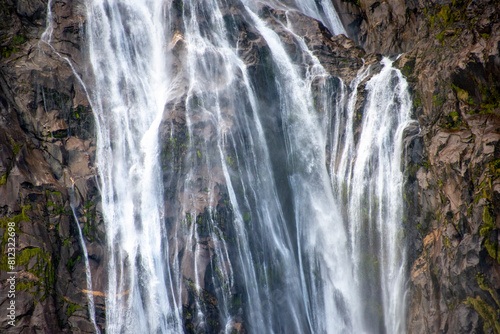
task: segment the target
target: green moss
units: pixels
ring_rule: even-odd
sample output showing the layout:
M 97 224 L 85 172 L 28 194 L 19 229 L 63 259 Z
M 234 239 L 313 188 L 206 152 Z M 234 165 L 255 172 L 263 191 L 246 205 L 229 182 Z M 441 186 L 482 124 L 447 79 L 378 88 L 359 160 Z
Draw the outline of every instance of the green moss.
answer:
M 67 216 L 71 215 L 71 214 L 70 210 L 65 210 L 65 207 L 63 203 L 63 198 L 61 192 L 57 191 L 54 191 L 46 190 L 46 194 L 47 200 L 46 204 L 47 210 L 50 214 L 55 215 L 67 215 Z
M 444 236 L 444 245 L 446 248 L 450 248 L 451 246 L 451 244 L 449 238 L 446 236 Z
M 445 101 L 446 100 L 442 97 L 437 95 L 434 95 L 433 98 L 433 104 L 435 107 L 439 107 L 443 105 Z
M 89 210 L 91 207 L 95 205 L 95 203 L 91 201 L 87 201 L 84 206 L 85 211 L 86 210 Z
M 241 307 L 243 303 L 242 304 L 242 299 L 240 295 L 238 294 L 234 294 L 232 300 L 232 307 L 235 309 L 237 309 Z
M 452 11 L 449 5 L 446 5 L 442 6 L 440 11 L 437 14 L 437 18 L 443 26 L 447 26 L 453 23 L 456 19 L 456 15 Z
M 458 112 L 452 111 L 454 112 L 450 112 L 446 117 L 446 121 L 442 127 L 447 129 L 456 130 L 464 124 L 461 119 L 460 115 Z
M 483 328 L 486 333 L 490 332 L 490 329 L 496 333 L 500 333 L 500 325 L 498 321 L 498 315 L 494 308 L 489 305 L 483 300 L 478 296 L 475 299 L 471 297 L 467 297 L 466 304 L 473 307 L 479 315 L 480 315 L 484 322 L 484 326 Z
M 1 57 L 4 58 L 8 58 L 13 54 L 19 52 L 20 50 L 18 46 L 25 43 L 27 41 L 26 40 L 25 36 L 21 35 L 14 35 L 9 45 L 3 46 L 1 50 Z
M 493 176 L 498 177 L 496 176 L 500 176 L 500 159 L 498 159 L 493 161 L 488 164 L 488 168 L 492 175 Z
M 422 105 L 422 101 L 420 92 L 417 90 L 415 90 L 413 95 L 413 103 L 415 107 Z
M 19 265 L 23 265 L 27 264 L 32 257 L 37 256 L 43 252 L 40 248 L 27 248 L 20 252 L 17 258 L 16 264 Z
M 436 34 L 436 39 L 437 39 L 442 43 L 440 44 L 444 45 L 445 33 L 445 31 L 442 31 L 442 32 L 437 35 Z
M 404 65 L 402 69 L 402 73 L 407 77 L 409 77 L 412 73 L 413 75 L 415 64 L 415 58 L 411 58 L 413 59 L 409 59 Z
M 37 279 L 36 285 L 32 282 L 28 282 L 19 286 L 20 290 L 30 289 L 35 286 L 44 292 L 40 300 L 44 299 L 50 294 L 53 289 L 55 278 L 55 273 L 54 266 L 52 262 L 51 254 L 49 252 L 45 252 L 39 248 L 26 248 L 21 251 L 16 253 L 16 267 L 24 267 L 24 270 L 34 275 Z M 0 260 L 0 270 L 6 270 L 8 266 L 6 261 L 4 261 L 2 256 Z M 27 264 L 31 262 L 34 257 L 36 259 L 35 263 L 28 269 Z
M 251 219 L 251 214 L 250 212 L 246 212 L 243 216 L 243 219 L 245 223 L 249 223 Z
M 453 84 L 452 83 L 452 87 L 456 94 L 458 99 L 463 102 L 469 103 L 470 100 L 468 92 Z M 473 103 L 473 100 L 472 101 Z
M 17 223 L 21 221 L 22 220 L 28 222 L 30 222 L 30 218 L 27 215 L 27 211 L 33 210 L 32 209 L 31 205 L 23 205 L 22 208 L 21 214 L 13 217 L 11 221 L 15 221 Z
M 78 105 L 77 107 L 73 109 L 73 114 L 75 119 L 76 117 L 77 121 L 85 112 L 86 114 L 87 108 L 81 105 Z
M 489 85 L 478 85 L 479 90 L 481 94 L 481 101 L 480 108 L 482 113 L 493 113 L 495 108 L 500 108 L 500 92 L 495 84 L 494 80 L 493 83 Z
M 6 172 L 5 174 L 3 174 L 0 178 L 0 187 L 6 184 L 7 182 L 7 180 L 8 176 Z
M 62 195 L 60 191 L 54 191 L 46 190 L 46 194 L 47 196 L 52 195 L 60 196 Z
M 88 237 L 90 235 L 89 230 L 90 230 L 89 225 L 89 223 L 87 222 L 85 222 L 82 231 L 83 236 Z
M 36 287 L 36 282 L 32 281 L 28 281 L 30 282 L 17 282 L 16 285 L 16 291 L 26 291 L 31 290 L 35 285 Z
M 233 168 L 235 163 L 235 161 L 233 157 L 228 155 L 227 157 L 226 155 L 226 161 L 229 167 Z
M 480 229 L 480 234 L 484 239 L 484 245 L 489 255 L 500 263 L 500 259 L 498 255 L 498 242 L 491 242 L 490 237 L 491 232 L 495 229 L 495 222 L 490 213 L 489 206 L 485 206 L 483 210 L 483 223 Z
M 87 222 L 95 222 L 96 213 L 95 209 L 94 205 L 95 205 L 95 203 L 91 201 L 89 201 L 85 203 L 84 208 L 84 217 L 86 217 Z M 93 206 L 94 208 L 92 209 L 91 209 Z M 92 228 L 93 229 L 94 229 L 93 225 Z
M 16 142 L 13 142 L 14 148 L 13 146 L 13 151 L 14 155 L 17 155 L 19 153 L 20 149 L 19 143 L 18 145 Z
M 486 280 L 486 279 L 483 273 L 480 272 L 476 274 L 476 278 L 479 286 L 482 290 L 489 292 L 491 296 L 499 307 L 500 307 L 500 303 L 497 297 L 497 295 L 496 293 L 489 284 Z
M 66 314 L 69 316 L 71 316 L 76 310 L 81 309 L 82 309 L 82 307 L 69 301 L 68 302 L 68 307 L 66 311 Z
M 197 155 L 200 160 L 202 156 L 202 155 L 200 151 L 201 150 L 197 150 Z
M 63 215 L 70 215 L 70 212 L 66 210 L 64 210 L 64 206 L 60 204 L 54 203 L 50 201 L 47 202 L 47 207 L 49 210 L 51 214 L 58 215 L 62 214 Z
M 422 102 L 420 97 L 415 97 L 413 103 L 415 107 L 417 107 L 423 104 L 422 103 Z
M 7 46 L 3 47 L 2 46 L 1 53 L 1 58 L 9 58 L 11 55 L 20 51 L 20 49 L 18 48 Z
M 187 133 L 187 128 L 181 128 L 177 133 L 173 135 L 167 140 L 165 145 L 162 151 L 162 159 L 169 161 L 175 160 L 177 161 L 181 159 L 190 143 L 190 139 Z M 180 167 L 176 167 L 176 170 L 180 170 Z
M 73 269 L 76 264 L 81 258 L 80 254 L 79 256 L 78 256 L 74 259 L 70 258 L 67 263 L 67 267 L 69 272 L 72 272 Z
M 15 35 L 12 40 L 12 44 L 15 45 L 20 45 L 26 42 L 26 40 L 25 36 L 21 35 Z

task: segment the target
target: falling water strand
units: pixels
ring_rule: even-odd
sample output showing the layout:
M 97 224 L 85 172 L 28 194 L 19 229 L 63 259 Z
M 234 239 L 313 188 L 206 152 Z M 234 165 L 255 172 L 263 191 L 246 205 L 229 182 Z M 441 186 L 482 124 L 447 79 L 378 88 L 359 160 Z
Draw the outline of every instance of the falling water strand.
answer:
M 87 34 L 90 62 L 93 70 L 88 79 L 96 87 L 90 95 L 97 122 L 97 163 L 102 183 L 101 190 L 109 257 L 108 266 L 107 320 L 107 332 L 116 333 L 141 331 L 154 332 L 182 332 L 177 292 L 168 267 L 168 255 L 163 252 L 169 247 L 162 222 L 164 214 L 161 174 L 158 158 L 159 154 L 158 131 L 168 94 L 168 73 L 163 55 L 165 39 L 163 24 L 164 1 L 147 1 L 139 3 L 131 1 L 87 1 Z
M 88 306 L 89 318 L 94 328 L 95 332 L 100 334 L 100 331 L 96 323 L 94 296 L 93 293 L 92 281 L 91 270 L 86 246 L 83 234 L 76 214 L 75 207 L 71 201 L 71 207 L 73 215 L 78 232 L 80 244 L 84 259 L 85 266 L 86 280 L 87 289 L 86 293 L 88 301 Z M 74 183 L 72 189 L 72 194 L 75 194 Z
M 365 321 L 364 330 L 368 332 L 378 328 L 383 332 L 398 333 L 405 331 L 405 278 L 406 253 L 404 246 L 402 222 L 403 196 L 403 176 L 401 163 L 403 131 L 410 123 L 411 101 L 406 82 L 399 70 L 393 68 L 390 60 L 386 58 L 382 60 L 383 69 L 366 82 L 367 95 L 365 108 L 357 112 L 353 107 L 357 100 L 358 84 L 369 74 L 369 68 L 362 69 L 351 85 L 352 92 L 346 107 L 346 117 L 348 121 L 345 127 L 343 141 L 337 141 L 338 150 L 342 152 L 339 163 L 332 162 L 333 173 L 339 199 L 343 200 L 347 209 L 345 213 L 349 225 L 352 256 L 355 273 L 355 286 L 363 300 L 372 300 L 383 309 L 383 318 L 379 320 L 369 304 L 362 304 L 362 311 L 369 320 Z M 360 111 L 362 116 L 359 127 L 360 131 L 359 136 L 355 139 L 353 126 L 356 116 Z
M 297 5 L 301 12 L 321 22 L 327 26 L 331 33 L 336 35 L 341 34 L 347 35 L 347 34 L 333 5 L 333 2 L 328 0 L 311 1 L 297 0 Z
M 46 30 L 42 33 L 40 40 L 50 46 L 53 30 L 53 22 L 52 5 L 52 1 L 54 0 L 48 0 L 47 5 Z
M 380 73 L 370 79 L 366 88 L 368 92 L 361 128 L 360 140 L 357 151 L 357 157 L 353 167 L 352 192 L 349 207 L 350 212 L 363 212 L 363 208 L 368 207 L 368 229 L 376 231 L 369 251 L 377 251 L 380 264 L 380 276 L 385 330 L 390 333 L 400 333 L 405 331 L 405 280 L 406 252 L 404 248 L 402 220 L 403 214 L 403 178 L 401 158 L 403 154 L 402 146 L 404 129 L 411 123 L 411 100 L 407 83 L 400 71 L 393 68 L 390 60 L 385 57 L 382 61 L 383 68 Z M 367 194 L 369 198 L 368 203 L 363 203 Z

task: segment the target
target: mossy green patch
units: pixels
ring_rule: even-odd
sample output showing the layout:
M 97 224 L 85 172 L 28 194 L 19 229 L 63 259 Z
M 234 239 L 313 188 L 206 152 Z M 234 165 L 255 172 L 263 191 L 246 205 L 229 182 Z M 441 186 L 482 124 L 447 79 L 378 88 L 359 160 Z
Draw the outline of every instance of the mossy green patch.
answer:
M 407 77 L 411 76 L 413 74 L 415 66 L 416 61 L 415 58 L 411 58 L 405 63 L 401 71 L 402 71 L 403 75 L 404 75 Z
M 492 176 L 496 177 L 500 176 L 500 159 L 496 159 L 488 164 L 488 166 L 489 170 L 492 175 Z
M 496 304 L 500 307 L 500 303 L 498 299 L 496 291 L 493 289 L 487 281 L 483 273 L 480 272 L 476 274 L 476 278 L 479 286 L 482 290 L 489 292 L 491 296 L 494 300 Z
M 66 314 L 69 316 L 71 316 L 75 311 L 79 309 L 83 309 L 84 308 L 76 304 L 69 301 L 67 301 L 68 303 L 68 307 L 66 311 Z
M 31 290 L 35 285 L 36 287 L 36 283 L 35 281 L 31 281 L 25 282 L 21 281 L 16 283 L 16 291 L 27 291 Z
M 31 258 L 40 254 L 42 254 L 42 250 L 39 248 L 27 248 L 20 252 L 17 258 L 16 264 L 20 266 L 27 264 Z
M 73 269 L 76 264 L 81 258 L 81 256 L 80 255 L 75 258 L 74 259 L 70 258 L 67 263 L 67 267 L 69 272 L 72 272 Z
M 0 187 L 6 184 L 7 182 L 7 180 L 8 176 L 6 172 L 5 174 L 3 174 L 0 178 Z
M 229 167 L 233 168 L 235 164 L 235 160 L 234 157 L 228 155 L 227 157 L 226 155 L 226 160 L 227 164 Z
M 498 315 L 494 308 L 487 303 L 478 296 L 476 298 L 468 297 L 467 298 L 466 304 L 473 307 L 483 320 L 484 324 L 483 328 L 486 333 L 490 332 L 490 328 L 494 333 L 500 333 L 500 324 L 498 321 Z
M 448 129 L 452 130 L 456 130 L 463 126 L 464 124 L 459 113 L 455 111 L 449 113 L 446 117 L 446 121 L 442 127 Z
M 444 97 L 437 95 L 433 95 L 433 100 L 432 102 L 434 107 L 439 107 L 443 105 L 445 101 Z
M 489 206 L 485 206 L 483 210 L 483 223 L 480 228 L 480 234 L 484 239 L 484 245 L 489 255 L 500 263 L 500 260 L 498 254 L 499 253 L 498 246 L 498 242 L 494 241 L 492 242 L 490 237 L 491 233 L 495 228 L 495 222 L 490 212 Z
M 453 84 L 452 83 L 452 87 L 456 94 L 458 99 L 463 102 L 469 103 L 469 93 L 465 90 Z
M 20 51 L 19 46 L 25 43 L 26 41 L 26 37 L 22 35 L 14 35 L 9 45 L 3 46 L 1 50 L 1 57 L 4 58 L 9 58 L 11 55 Z

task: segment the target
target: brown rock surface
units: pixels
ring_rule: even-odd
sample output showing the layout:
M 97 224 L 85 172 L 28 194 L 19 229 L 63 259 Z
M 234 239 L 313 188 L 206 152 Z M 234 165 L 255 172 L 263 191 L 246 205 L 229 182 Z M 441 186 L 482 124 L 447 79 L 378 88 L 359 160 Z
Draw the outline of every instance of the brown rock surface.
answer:
M 79 221 L 91 250 L 90 262 L 94 273 L 93 283 L 96 290 L 103 290 L 102 251 L 98 251 L 102 232 L 96 204 L 99 200 L 94 170 L 95 148 L 92 113 L 84 93 L 68 63 L 61 56 L 77 64 L 80 60 L 78 42 L 79 19 L 73 1 L 60 1 L 53 3 L 52 9 L 55 20 L 52 38 L 53 49 L 40 40 L 46 26 L 47 2 L 39 0 L 6 1 L 0 7 L 0 223 L 0 230 L 3 236 L 8 222 L 16 222 L 16 327 L 7 324 L 6 306 L 11 300 L 7 298 L 5 240 L 2 244 L 0 299 L 0 333 L 40 333 L 73 332 L 77 327 L 82 332 L 93 333 L 93 325 L 88 321 L 87 296 L 82 290 L 87 288 L 82 250 L 70 203 L 74 204 Z M 98 324 L 103 325 L 104 298 L 96 297 Z

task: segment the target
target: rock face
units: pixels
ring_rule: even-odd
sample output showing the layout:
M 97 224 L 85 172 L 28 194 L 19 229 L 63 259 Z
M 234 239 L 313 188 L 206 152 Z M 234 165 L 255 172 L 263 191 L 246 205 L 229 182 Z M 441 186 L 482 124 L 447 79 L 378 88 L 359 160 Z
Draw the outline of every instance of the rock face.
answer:
M 421 128 L 409 129 L 406 139 L 406 231 L 410 256 L 408 264 L 409 286 L 408 333 L 499 333 L 500 254 L 498 249 L 500 224 L 500 5 L 498 0 L 449 1 L 445 0 L 333 0 L 351 39 L 332 35 L 318 22 L 296 13 L 288 13 L 288 17 L 329 73 L 350 82 L 362 65 L 361 58 L 371 63 L 380 58 L 377 54 L 392 55 L 404 53 L 396 63 L 408 79 L 412 90 L 415 116 Z M 84 22 L 77 0 L 58 1 L 52 4 L 53 31 L 46 30 L 47 4 L 45 0 L 5 0 L 0 7 L 0 231 L 3 236 L 2 253 L 5 249 L 8 222 L 16 224 L 17 257 L 16 328 L 7 324 L 7 257 L 0 258 L 0 332 L 8 333 L 94 332 L 87 310 L 86 276 L 77 223 L 82 230 L 88 249 L 98 327 L 105 328 L 106 253 L 95 160 L 94 119 L 84 90 L 68 62 L 85 69 L 81 52 Z M 186 332 L 194 331 L 197 324 L 190 316 L 201 301 L 209 317 L 217 318 L 213 288 L 209 281 L 213 243 L 203 232 L 203 221 L 214 220 L 207 206 L 217 207 L 220 229 L 230 237 L 233 232 L 224 223 L 231 220 L 232 211 L 225 206 L 226 194 L 220 170 L 214 169 L 213 203 L 206 203 L 206 185 L 195 183 L 190 191 L 199 195 L 187 211 L 199 214 L 199 233 L 205 246 L 207 271 L 198 273 L 205 284 L 201 293 L 192 290 L 184 302 Z M 184 190 L 179 182 L 185 157 L 186 123 L 183 111 L 186 102 L 181 96 L 177 105 L 168 107 L 175 111 L 165 119 L 162 131 L 164 171 L 165 189 L 176 189 L 166 193 L 166 205 L 173 205 Z M 253 32 L 241 27 L 240 53 L 247 64 L 254 64 L 252 76 L 263 76 L 262 66 L 265 56 L 262 43 Z M 270 24 L 283 19 L 283 12 L 264 7 Z M 182 60 L 183 42 L 181 36 L 172 44 L 178 63 Z M 210 138 L 210 130 L 199 120 L 199 137 Z M 184 288 L 190 291 L 194 274 L 186 270 Z M 243 319 L 236 319 L 234 331 L 244 333 Z M 293 53 L 293 39 L 283 33 L 279 37 L 289 41 L 289 51 Z M 186 222 L 190 218 L 173 216 L 166 219 Z M 179 259 L 188 268 L 190 259 L 187 255 Z M 52 48 L 46 44 L 50 35 Z
M 44 0 L 8 1 L 3 2 L 0 8 L 0 182 L 0 231 L 3 236 L 1 266 L 0 329 L 1 333 L 18 333 L 95 332 L 88 319 L 86 287 L 85 265 L 77 228 L 72 209 L 72 205 L 89 249 L 90 263 L 94 277 L 94 293 L 100 326 L 104 323 L 104 301 L 102 292 L 104 275 L 100 274 L 104 251 L 101 245 L 101 220 L 98 207 L 99 197 L 94 167 L 95 152 L 94 119 L 85 95 L 67 62 L 61 57 L 67 57 L 76 63 L 80 60 L 79 43 L 81 22 L 72 1 L 57 2 L 52 6 L 53 14 L 56 19 L 52 36 L 53 44 L 60 53 L 58 54 L 40 39 L 46 28 L 47 4 Z M 7 307 L 11 299 L 7 298 L 7 257 L 3 254 L 6 246 L 8 222 L 14 222 L 16 226 L 16 327 L 7 324 Z

